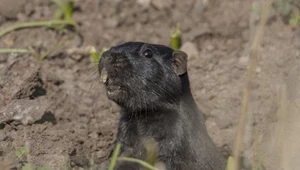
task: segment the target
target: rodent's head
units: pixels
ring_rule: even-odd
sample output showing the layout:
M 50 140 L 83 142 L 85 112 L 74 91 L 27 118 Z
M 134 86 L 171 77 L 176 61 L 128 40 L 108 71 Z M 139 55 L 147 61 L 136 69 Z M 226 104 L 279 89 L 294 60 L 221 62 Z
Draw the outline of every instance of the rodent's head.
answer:
M 115 102 L 122 107 L 132 111 L 139 111 L 157 108 L 171 103 L 178 102 L 182 93 L 182 83 L 179 77 L 187 72 L 187 55 L 181 51 L 175 51 L 168 47 L 162 45 L 158 45 L 139 42 L 128 42 L 124 44 L 110 48 L 108 51 L 104 52 L 99 63 L 99 71 L 102 81 L 106 86 L 108 98 Z

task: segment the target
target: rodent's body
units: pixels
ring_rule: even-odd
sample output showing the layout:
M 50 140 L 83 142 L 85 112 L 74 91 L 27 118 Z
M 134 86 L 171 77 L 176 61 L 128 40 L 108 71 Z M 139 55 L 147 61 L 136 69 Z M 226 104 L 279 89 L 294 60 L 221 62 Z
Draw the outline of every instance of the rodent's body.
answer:
M 188 76 L 186 69 L 186 56 L 185 52 L 175 51 L 165 46 L 149 44 L 138 42 L 130 42 L 112 48 L 108 51 L 104 53 L 99 65 L 99 72 L 106 78 L 102 81 L 106 84 L 108 98 L 117 103 L 121 108 L 121 115 L 116 143 L 121 143 L 121 156 L 131 157 L 143 160 L 146 160 L 146 152 L 145 143 L 149 140 L 154 140 L 157 144 L 157 161 L 164 164 L 166 170 L 225 170 L 225 160 L 217 150 L 214 144 L 208 134 L 204 123 L 204 119 L 195 102 L 191 93 Z M 119 162 L 115 169 L 122 170 L 139 170 L 143 168 L 139 165 L 134 163 L 123 162 Z

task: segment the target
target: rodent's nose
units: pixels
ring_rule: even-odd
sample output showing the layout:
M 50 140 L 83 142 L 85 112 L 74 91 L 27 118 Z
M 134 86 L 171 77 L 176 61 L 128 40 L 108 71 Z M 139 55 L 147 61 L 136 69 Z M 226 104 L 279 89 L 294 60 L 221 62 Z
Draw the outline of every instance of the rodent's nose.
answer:
M 112 50 L 107 50 L 109 51 L 104 52 L 102 56 L 104 60 L 104 62 L 109 62 L 113 61 L 117 54 L 113 52 L 110 51 Z
M 102 54 L 103 63 L 106 65 L 113 65 L 115 66 L 116 64 L 125 65 L 125 64 L 127 61 L 126 57 L 120 52 L 116 50 L 111 49 Z

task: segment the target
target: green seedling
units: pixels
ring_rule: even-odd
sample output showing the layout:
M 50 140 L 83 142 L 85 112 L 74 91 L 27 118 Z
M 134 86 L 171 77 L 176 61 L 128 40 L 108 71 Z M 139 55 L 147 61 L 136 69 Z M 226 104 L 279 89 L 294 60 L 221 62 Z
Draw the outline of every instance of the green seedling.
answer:
M 231 156 L 229 156 L 227 162 L 226 170 L 233 170 L 233 157 Z
M 23 161 L 24 161 L 25 158 L 23 157 L 27 157 L 30 151 L 28 146 L 26 145 L 24 145 L 24 146 L 16 150 L 15 154 L 18 160 Z M 33 167 L 31 163 L 26 163 L 22 168 L 22 170 L 32 170 L 33 168 Z
M 20 147 L 22 148 L 17 149 L 15 154 L 16 154 L 17 159 L 22 159 L 23 156 L 29 154 L 29 147 L 25 145 L 26 146 Z
M 101 58 L 103 53 L 108 50 L 108 49 L 104 47 L 100 52 L 99 54 L 96 49 L 94 48 L 96 47 L 92 47 L 90 51 L 90 54 L 95 65 L 97 67 L 99 62 Z
M 72 16 L 74 7 L 74 2 L 70 0 L 52 0 L 53 4 L 54 2 L 58 8 L 56 10 L 54 14 L 53 19 L 58 20 L 64 20 L 69 21 L 67 20 L 72 20 Z M 66 26 L 64 25 L 59 25 L 54 28 L 58 30 L 59 31 L 63 32 L 65 31 L 64 27 Z
M 181 45 L 181 36 L 180 27 L 178 23 L 176 27 L 171 33 L 171 37 L 170 35 L 171 39 L 171 45 L 170 43 L 171 48 L 175 50 L 179 50 Z
M 58 19 L 71 20 L 72 15 L 73 13 L 74 5 L 73 1 L 65 0 L 52 0 L 53 4 L 54 2 L 58 8 L 55 12 L 53 17 L 54 19 Z

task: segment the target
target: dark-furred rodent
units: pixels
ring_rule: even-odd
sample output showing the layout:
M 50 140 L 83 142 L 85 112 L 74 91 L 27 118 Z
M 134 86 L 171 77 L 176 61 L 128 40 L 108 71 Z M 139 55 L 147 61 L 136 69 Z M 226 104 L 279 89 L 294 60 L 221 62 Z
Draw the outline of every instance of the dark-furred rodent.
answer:
M 225 170 L 225 159 L 217 149 L 212 140 L 209 136 L 205 127 L 203 115 L 198 108 L 192 96 L 187 70 L 187 56 L 185 52 L 174 50 L 166 46 L 139 42 L 128 42 L 111 48 L 107 51 L 103 53 L 99 66 L 99 71 L 102 80 L 106 88 L 108 98 L 118 104 L 121 108 L 121 114 L 116 142 L 121 144 L 121 148 L 120 155 L 145 160 L 146 156 L 145 141 L 152 140 L 157 143 L 158 162 L 163 163 L 166 170 Z M 119 160 L 115 169 L 130 170 L 137 170 L 142 168 L 139 164 L 126 162 Z

